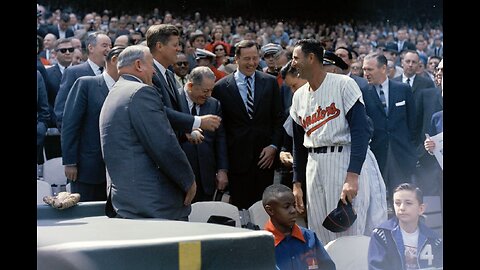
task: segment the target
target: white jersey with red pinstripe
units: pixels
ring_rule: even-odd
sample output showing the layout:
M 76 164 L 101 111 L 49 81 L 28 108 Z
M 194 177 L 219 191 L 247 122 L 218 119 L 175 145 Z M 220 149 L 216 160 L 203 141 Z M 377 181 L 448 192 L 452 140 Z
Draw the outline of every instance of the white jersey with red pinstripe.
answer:
M 334 233 L 327 230 L 322 226 L 323 220 L 337 205 L 342 190 L 350 160 L 351 138 L 349 126 L 346 117 L 348 112 L 358 100 L 363 103 L 362 93 L 353 79 L 344 75 L 328 73 L 318 89 L 312 91 L 308 82 L 296 91 L 293 98 L 290 114 L 296 123 L 302 126 L 305 131 L 304 140 L 304 147 L 313 148 L 327 146 L 327 153 L 309 153 L 306 170 L 306 179 L 308 226 L 315 231 L 324 244 L 343 235 L 370 235 L 372 229 L 371 224 L 379 224 L 387 219 L 386 194 L 384 183 L 374 156 L 369 149 L 359 177 L 359 189 L 356 197 L 352 202 L 357 215 L 357 221 L 344 233 Z

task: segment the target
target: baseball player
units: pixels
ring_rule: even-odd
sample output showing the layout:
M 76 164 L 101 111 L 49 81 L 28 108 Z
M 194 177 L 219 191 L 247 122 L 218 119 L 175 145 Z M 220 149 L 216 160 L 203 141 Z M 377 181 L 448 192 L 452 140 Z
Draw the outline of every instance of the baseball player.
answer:
M 341 236 L 348 235 L 370 235 L 373 227 L 387 220 L 386 191 L 375 157 L 368 147 L 371 134 L 360 89 L 353 79 L 344 75 L 328 73 L 323 69 L 323 48 L 318 41 L 311 39 L 302 39 L 294 46 L 292 65 L 298 69 L 299 76 L 309 81 L 294 93 L 290 114 L 296 124 L 294 128 L 294 191 L 297 207 L 301 213 L 304 209 L 302 200 L 301 181 L 306 180 L 308 227 L 315 231 L 323 243 L 327 243 Z M 357 215 L 356 221 L 347 231 L 340 233 L 330 232 L 322 226 L 324 219 L 337 205 L 339 199 L 352 202 Z

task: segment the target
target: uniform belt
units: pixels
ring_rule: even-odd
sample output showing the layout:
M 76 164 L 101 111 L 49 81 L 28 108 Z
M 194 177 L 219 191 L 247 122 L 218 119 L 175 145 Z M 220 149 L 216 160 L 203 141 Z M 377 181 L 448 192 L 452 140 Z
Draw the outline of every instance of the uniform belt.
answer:
M 343 148 L 343 146 L 323 146 L 321 147 L 311 148 L 307 148 L 309 153 L 327 153 L 329 149 L 330 151 L 331 152 L 335 152 L 335 147 L 337 150 L 337 152 L 342 152 Z

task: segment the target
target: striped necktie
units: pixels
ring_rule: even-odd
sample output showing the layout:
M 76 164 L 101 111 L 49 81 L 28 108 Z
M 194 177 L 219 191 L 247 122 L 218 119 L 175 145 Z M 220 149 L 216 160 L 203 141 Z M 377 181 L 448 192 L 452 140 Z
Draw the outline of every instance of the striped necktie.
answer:
M 251 120 L 253 117 L 253 110 L 254 108 L 252 87 L 250 82 L 251 78 L 250 76 L 246 76 L 247 94 L 247 99 L 246 106 L 247 112 Z
M 381 83 L 378 87 L 379 91 L 379 97 L 386 114 L 388 114 L 388 110 L 385 96 L 384 92 L 382 88 L 382 87 Z

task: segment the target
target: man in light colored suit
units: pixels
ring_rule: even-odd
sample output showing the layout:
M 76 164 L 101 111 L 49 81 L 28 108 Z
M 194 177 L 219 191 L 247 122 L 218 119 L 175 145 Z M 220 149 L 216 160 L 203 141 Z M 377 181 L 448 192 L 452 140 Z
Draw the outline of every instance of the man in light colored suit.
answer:
M 101 32 L 95 32 L 87 37 L 85 43 L 88 54 L 87 62 L 67 68 L 62 76 L 62 78 L 55 102 L 54 110 L 57 123 L 57 127 L 61 133 L 61 129 L 65 102 L 72 86 L 79 77 L 100 75 L 103 71 L 106 56 L 111 48 L 111 41 L 109 37 Z
M 197 185 L 197 192 L 194 201 L 210 201 L 212 200 L 215 189 L 222 191 L 226 188 L 228 181 L 227 173 L 228 165 L 226 138 L 225 131 L 222 124 L 214 132 L 204 131 L 202 136 L 205 136 L 199 144 L 194 144 L 190 142 L 186 142 L 182 143 L 182 147 L 188 158 L 194 172 Z M 189 78 L 185 86 L 184 91 L 180 92 L 180 98 L 184 98 L 192 115 L 198 115 L 213 114 L 222 117 L 222 111 L 220 102 L 211 96 L 216 77 L 210 68 L 202 66 L 198 66 L 191 71 Z
M 417 160 L 414 142 L 416 131 L 416 122 L 415 105 L 411 88 L 407 85 L 400 82 L 388 79 L 386 74 L 387 64 L 387 58 L 381 53 L 371 53 L 364 58 L 363 67 L 364 75 L 370 84 L 365 88 L 361 89 L 365 103 L 367 115 L 371 118 L 374 124 L 374 130 L 370 145 L 372 151 L 375 155 L 389 194 L 388 198 L 392 198 L 391 193 L 395 187 L 404 182 L 411 182 L 411 177 L 414 171 Z
M 99 116 L 103 103 L 109 92 L 119 77 L 117 67 L 116 67 L 118 56 L 126 47 L 115 47 L 106 55 L 106 70 L 101 75 L 80 77 L 74 84 L 67 98 L 65 106 L 61 139 L 62 147 L 62 157 L 67 179 L 71 180 L 71 191 L 81 194 L 80 201 L 102 201 L 106 200 L 106 184 L 105 165 L 102 156 L 100 141 L 99 124 Z
M 195 176 L 185 154 L 182 150 L 177 140 L 165 113 L 165 107 L 158 92 L 152 85 L 152 78 L 155 74 L 152 55 L 147 47 L 140 45 L 134 45 L 126 48 L 119 56 L 117 66 L 120 77 L 107 97 L 100 113 L 100 135 L 102 151 L 107 171 L 107 191 L 117 217 L 128 218 L 161 218 L 186 221 L 191 211 L 191 202 L 195 195 L 196 189 Z

